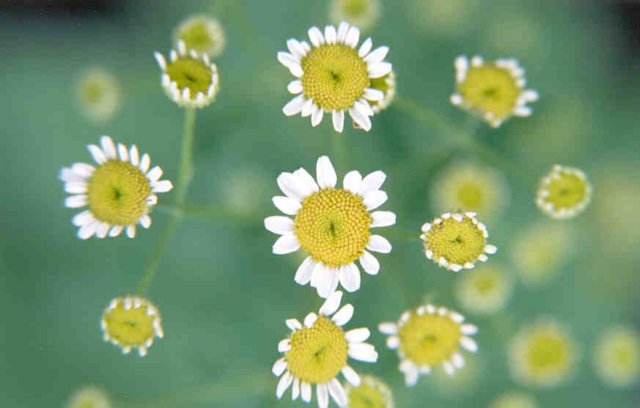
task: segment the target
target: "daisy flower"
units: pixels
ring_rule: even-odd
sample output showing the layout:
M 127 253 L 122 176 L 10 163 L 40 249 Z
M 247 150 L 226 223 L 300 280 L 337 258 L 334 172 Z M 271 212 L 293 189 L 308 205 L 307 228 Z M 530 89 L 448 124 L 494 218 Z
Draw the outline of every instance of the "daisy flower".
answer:
M 484 265 L 463 275 L 457 280 L 454 291 L 458 301 L 465 309 L 471 312 L 484 315 L 495 313 L 503 309 L 510 297 L 512 290 L 512 282 L 503 269 L 492 265 Z
M 318 27 L 312 27 L 308 32 L 311 44 L 293 39 L 287 41 L 289 52 L 278 52 L 277 59 L 297 78 L 288 84 L 287 90 L 296 96 L 284 106 L 283 112 L 288 116 L 300 114 L 304 117 L 311 116 L 312 126 L 317 126 L 322 120 L 325 113 L 331 113 L 334 128 L 338 133 L 343 131 L 345 113 L 349 114 L 354 122 L 365 131 L 369 131 L 372 127 L 370 118 L 374 113 L 368 101 L 380 101 L 384 99 L 383 92 L 371 87 L 371 80 L 390 74 L 392 65 L 384 60 L 389 50 L 385 45 L 372 51 L 372 41 L 369 37 L 358 49 L 360 34 L 359 29 L 344 22 L 336 28 L 330 25 L 325 27 L 324 34 Z
M 101 326 L 103 334 L 103 339 L 121 348 L 123 354 L 129 354 L 132 349 L 136 349 L 141 357 L 145 356 L 154 341 L 154 337 L 163 338 L 164 334 L 161 324 L 161 318 L 157 308 L 147 299 L 136 296 L 126 296 L 113 299 L 104 311 L 101 320 Z
M 414 386 L 417 382 L 420 374 L 429 374 L 433 368 L 441 366 L 447 374 L 452 375 L 465 364 L 465 360 L 460 351 L 461 347 L 473 353 L 477 352 L 477 343 L 469 337 L 477 333 L 476 326 L 464 323 L 464 316 L 444 308 L 428 304 L 403 313 L 398 322 L 387 322 L 379 324 L 379 330 L 384 334 L 388 335 L 387 342 L 388 349 L 396 350 L 401 361 L 399 368 L 405 377 L 406 386 Z
M 82 113 L 91 120 L 97 122 L 105 122 L 111 120 L 119 110 L 122 104 L 121 97 L 121 88 L 118 80 L 114 74 L 101 67 L 94 67 L 86 70 L 79 76 L 76 88 L 76 97 L 77 103 Z
M 607 384 L 613 387 L 623 388 L 632 386 L 638 383 L 640 379 L 640 337 L 635 329 L 625 326 L 620 325 L 618 326 L 613 326 L 604 331 L 597 343 L 593 358 L 593 362 L 597 375 Z
M 190 108 L 204 108 L 213 102 L 219 90 L 219 77 L 216 64 L 210 62 L 208 55 L 200 53 L 193 49 L 188 49 L 184 41 L 178 40 L 177 49 L 170 52 L 168 60 L 161 54 L 157 52 L 154 55 L 158 64 L 162 71 L 161 82 L 167 96 L 181 107 Z
M 112 406 L 109 396 L 101 389 L 93 386 L 85 386 L 74 392 L 69 399 L 66 406 L 68 408 L 111 408 Z
M 477 261 L 486 262 L 489 254 L 493 254 L 497 251 L 497 247 L 486 243 L 488 232 L 485 226 L 476 219 L 475 213 L 469 212 L 462 213 L 445 213 L 422 226 L 422 233 L 420 237 L 424 242 L 425 254 L 427 258 L 432 260 L 442 267 L 457 272 L 463 269 L 472 269 Z
M 88 149 L 97 166 L 84 163 L 75 163 L 70 167 L 62 169 L 59 176 L 64 183 L 65 191 L 71 195 L 64 201 L 67 208 L 89 208 L 75 215 L 71 223 L 80 228 L 77 234 L 80 239 L 87 239 L 93 236 L 100 238 L 119 236 L 124 229 L 129 239 L 136 236 L 136 223 L 147 229 L 152 224 L 148 213 L 157 202 L 157 193 L 169 192 L 173 187 L 169 180 L 160 180 L 163 171 L 157 166 L 150 169 L 151 161 L 148 153 L 141 156 L 135 144 L 128 148 L 119 142 L 117 146 L 109 136 L 101 136 L 100 145 L 87 145 Z
M 212 58 L 217 57 L 222 54 L 226 43 L 224 30 L 218 20 L 206 15 L 195 15 L 186 19 L 179 24 L 175 30 L 174 37 L 177 43 L 183 41 L 187 49 L 192 49 L 197 52 L 205 54 Z
M 346 405 L 350 408 L 394 408 L 394 403 L 391 389 L 381 380 L 372 376 L 362 376 L 361 381 L 359 386 L 346 385 L 346 389 L 348 404 Z
M 329 13 L 331 21 L 338 24 L 344 20 L 365 30 L 371 27 L 378 20 L 380 13 L 380 0 L 332 0 Z
M 303 323 L 295 319 L 286 320 L 286 325 L 291 331 L 290 335 L 278 344 L 278 351 L 285 355 L 276 361 L 272 369 L 273 374 L 280 378 L 276 391 L 277 399 L 281 398 L 288 388 L 292 387 L 292 397 L 294 401 L 300 396 L 304 402 L 310 402 L 312 397 L 312 388 L 315 384 L 319 408 L 326 408 L 329 404 L 329 395 L 341 408 L 347 404 L 347 395 L 343 386 L 336 377 L 340 372 L 352 386 L 360 386 L 360 377 L 348 364 L 348 358 L 373 363 L 377 361 L 378 355 L 373 346 L 365 342 L 370 336 L 369 330 L 363 327 L 345 332 L 342 327 L 351 320 L 355 309 L 350 303 L 340 307 L 342 292 L 336 290 L 324 303 L 317 314 L 311 313 L 306 316 Z
M 574 217 L 585 210 L 590 201 L 592 193 L 592 187 L 585 174 L 580 169 L 555 165 L 547 175 L 543 177 L 539 184 L 536 201 L 537 206 L 546 214 L 555 219 L 566 219 Z
M 363 178 L 358 171 L 351 171 L 344 177 L 343 188 L 337 188 L 337 175 L 328 157 L 324 155 L 318 159 L 316 167 L 316 181 L 303 167 L 291 173 L 285 172 L 278 177 L 277 184 L 285 195 L 273 197 L 273 204 L 285 214 L 292 217 L 274 216 L 265 219 L 265 229 L 282 236 L 273 245 L 273 254 L 288 254 L 301 249 L 309 255 L 299 267 L 295 275 L 295 281 L 301 285 L 311 284 L 322 298 L 327 298 L 341 284 L 349 293 L 359 289 L 361 276 L 355 263 L 357 259 L 366 273 L 376 275 L 380 268 L 379 262 L 369 251 L 387 253 L 391 252 L 391 244 L 380 235 L 372 235 L 368 229 L 393 225 L 396 220 L 395 214 L 388 211 L 373 211 L 387 201 L 387 194 L 380 189 L 386 177 L 382 171 L 376 171 Z
M 511 116 L 518 116 L 525 117 L 531 115 L 532 110 L 526 103 L 538 101 L 538 93 L 533 90 L 525 89 L 526 83 L 524 70 L 515 59 L 499 59 L 493 62 L 485 62 L 482 57 L 474 56 L 470 62 L 466 56 L 460 56 L 455 60 L 456 80 L 456 92 L 450 98 L 451 103 L 478 114 L 493 127 L 498 127 Z
M 508 358 L 512 375 L 517 381 L 523 384 L 541 387 L 550 387 L 557 386 L 567 381 L 571 375 L 577 363 L 577 349 L 567 330 L 558 323 L 552 320 L 540 320 L 522 328 L 511 341 L 509 347 Z

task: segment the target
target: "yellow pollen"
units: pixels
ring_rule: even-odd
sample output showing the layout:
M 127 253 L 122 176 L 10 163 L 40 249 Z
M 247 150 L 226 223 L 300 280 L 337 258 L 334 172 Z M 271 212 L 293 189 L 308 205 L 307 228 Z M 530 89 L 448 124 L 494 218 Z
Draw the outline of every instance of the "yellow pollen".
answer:
M 334 267 L 349 264 L 361 256 L 369 240 L 370 234 L 369 229 L 372 219 L 365 206 L 361 197 L 346 190 L 330 188 L 320 190 L 305 198 L 296 216 L 294 224 L 294 232 L 302 248 L 306 252 L 316 261 Z
M 411 311 L 410 319 L 400 328 L 398 335 L 400 339 L 400 349 L 409 361 L 421 366 L 426 365 L 433 367 L 450 360 L 453 355 L 459 350 L 459 342 L 462 336 L 459 324 L 455 322 L 447 315 L 443 316 L 436 314 L 427 314 L 419 315 Z
M 105 163 L 96 169 L 88 183 L 88 200 L 91 213 L 98 220 L 113 225 L 124 225 L 135 224 L 148 210 L 147 199 L 152 192 L 148 179 L 138 168 L 127 162 L 112 160 Z
M 318 384 L 325 383 L 334 378 L 347 365 L 348 345 L 344 331 L 325 316 L 319 316 L 313 326 L 309 328 L 305 327 L 292 333 L 290 340 L 291 349 L 285 355 L 289 371 L 294 377 L 311 384 Z
M 147 342 L 153 339 L 156 333 L 154 326 L 154 321 L 160 319 L 154 307 L 142 298 L 135 298 L 141 301 L 141 304 L 136 307 L 132 305 L 129 309 L 125 308 L 124 298 L 118 298 L 116 307 L 107 309 L 104 313 L 102 318 L 104 331 L 110 340 L 122 347 L 144 347 Z M 153 308 L 153 313 L 148 314 L 149 307 Z
M 586 180 L 573 172 L 560 171 L 557 178 L 553 178 L 546 188 L 548 194 L 543 200 L 553 205 L 555 209 L 572 209 L 584 203 L 588 196 L 588 184 Z
M 488 112 L 493 114 L 498 121 L 511 115 L 513 110 L 517 104 L 521 91 L 516 79 L 508 69 L 499 67 L 494 64 L 487 64 L 479 67 L 469 67 L 466 78 L 462 83 L 458 85 L 458 91 L 468 108 L 482 112 Z
M 355 101 L 360 100 L 365 90 L 370 84 L 366 63 L 358 54 L 356 50 L 344 44 L 325 44 L 317 48 L 313 48 L 301 61 L 302 68 L 304 73 L 301 79 L 304 95 L 325 111 L 346 110 L 352 107 Z
M 473 221 L 473 219 L 465 215 L 460 223 L 453 218 L 443 219 L 441 223 L 437 224 L 433 223 L 430 230 L 426 234 L 425 244 L 425 249 L 433 253 L 433 259 L 437 261 L 442 257 L 451 264 L 463 265 L 468 262 L 473 263 L 483 254 L 485 247 L 485 238 L 482 230 Z
M 176 82 L 179 90 L 186 88 L 190 89 L 191 96 L 195 96 L 199 92 L 206 95 L 212 83 L 212 75 L 211 68 L 202 61 L 186 56 L 181 56 L 174 61 L 167 64 L 166 71 L 172 81 Z
M 392 404 L 390 392 L 387 386 L 383 383 L 370 377 L 364 377 L 359 387 L 350 387 L 348 390 L 348 408 L 391 408 Z

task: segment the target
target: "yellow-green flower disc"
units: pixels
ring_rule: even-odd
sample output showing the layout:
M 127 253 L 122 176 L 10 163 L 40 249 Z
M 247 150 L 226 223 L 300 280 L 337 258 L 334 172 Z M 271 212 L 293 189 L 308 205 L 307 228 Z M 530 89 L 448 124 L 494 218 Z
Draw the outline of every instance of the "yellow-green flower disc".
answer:
M 110 399 L 106 392 L 105 392 L 99 388 L 92 386 L 86 386 L 79 389 L 72 394 L 67 403 L 66 408 L 111 408 L 112 406 Z
M 538 408 L 538 405 L 532 397 L 524 393 L 520 392 L 511 392 L 503 394 L 496 399 L 490 404 L 489 408 Z
M 483 265 L 463 275 L 457 280 L 455 288 L 455 294 L 458 301 L 467 311 L 478 314 L 490 314 L 495 313 L 503 309 L 510 297 L 512 290 L 512 281 L 502 268 L 489 263 L 488 265 Z
M 510 342 L 508 357 L 512 376 L 515 380 L 524 385 L 543 387 L 553 387 L 568 382 L 577 364 L 577 348 L 566 329 L 553 320 L 539 320 L 522 328 Z
M 593 356 L 593 363 L 596 372 L 603 382 L 612 387 L 621 388 L 631 387 L 639 382 L 640 378 L 640 336 L 636 330 L 630 327 L 620 326 L 611 327 L 604 331 L 598 341 Z
M 149 348 L 153 343 L 155 337 L 162 338 L 164 334 L 161 323 L 161 318 L 158 309 L 147 299 L 137 296 L 117 297 L 111 301 L 103 313 L 101 323 L 104 340 L 120 347 L 124 354 L 128 354 L 132 349 L 136 349 L 141 357 L 146 355 Z
M 106 69 L 101 67 L 94 67 L 88 69 L 79 75 L 77 82 L 75 91 L 76 95 L 76 103 L 83 114 L 89 119 L 93 121 L 102 123 L 111 120 L 120 109 L 122 103 L 121 88 L 118 80 L 115 75 Z
M 174 36 L 176 43 L 183 41 L 188 49 L 192 49 L 200 53 L 206 54 L 210 57 L 215 58 L 222 54 L 224 50 L 226 42 L 224 30 L 218 20 L 212 17 L 205 15 L 196 15 L 188 18 L 181 22 L 175 29 Z
M 539 208 L 546 214 L 555 219 L 566 219 L 574 217 L 585 210 L 591 199 L 592 189 L 591 185 L 584 172 L 576 168 L 555 165 L 552 169 L 540 182 L 538 189 L 536 201 Z
M 362 376 L 361 381 L 359 386 L 355 386 L 347 385 L 346 389 L 347 393 L 348 403 L 348 408 L 393 408 L 394 404 L 392 392 L 390 388 L 381 380 L 372 376 Z
M 332 0 L 329 13 L 331 21 L 336 25 L 344 21 L 359 27 L 361 30 L 366 30 L 374 25 L 377 21 L 380 15 L 380 0 Z

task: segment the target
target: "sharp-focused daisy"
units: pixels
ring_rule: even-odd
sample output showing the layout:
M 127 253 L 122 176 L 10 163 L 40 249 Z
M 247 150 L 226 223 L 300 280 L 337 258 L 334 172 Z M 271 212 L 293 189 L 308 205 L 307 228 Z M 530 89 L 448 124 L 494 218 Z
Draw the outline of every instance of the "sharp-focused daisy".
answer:
M 68 408 L 111 408 L 112 406 L 109 396 L 101 389 L 93 386 L 87 386 L 82 388 L 81 388 L 74 392 L 69 399 L 66 406 Z
M 145 356 L 152 345 L 155 337 L 164 338 L 164 333 L 161 324 L 161 318 L 158 309 L 147 299 L 137 296 L 126 296 L 113 299 L 104 311 L 101 320 L 101 326 L 103 333 L 103 339 L 121 348 L 124 355 L 130 353 L 132 349 L 136 349 L 141 357 Z
M 311 284 L 324 299 L 335 291 L 339 283 L 350 293 L 359 289 L 361 277 L 355 261 L 359 261 L 365 272 L 372 275 L 377 274 L 380 268 L 379 262 L 369 251 L 387 253 L 391 252 L 391 244 L 380 235 L 372 235 L 368 229 L 393 225 L 396 220 L 395 214 L 387 211 L 373 211 L 387 201 L 387 194 L 380 189 L 386 177 L 382 171 L 376 171 L 363 178 L 358 171 L 351 171 L 344 177 L 343 188 L 336 188 L 337 176 L 328 156 L 318 158 L 316 169 L 316 181 L 303 167 L 291 173 L 282 173 L 277 180 L 278 185 L 285 195 L 273 197 L 273 202 L 278 209 L 293 219 L 283 216 L 273 216 L 265 219 L 265 226 L 268 230 L 281 236 L 273 246 L 273 254 L 288 254 L 301 249 L 309 255 L 296 271 L 295 280 L 300 285 Z
M 347 408 L 394 408 L 393 396 L 390 388 L 381 380 L 372 376 L 363 376 L 359 386 L 346 385 L 346 390 L 348 403 Z
M 83 114 L 92 121 L 99 122 L 105 122 L 111 120 L 121 107 L 121 90 L 118 79 L 112 73 L 101 67 L 94 67 L 85 71 L 79 76 L 76 88 L 76 99 L 78 106 Z
M 607 384 L 613 387 L 618 387 L 622 388 L 632 386 L 638 383 L 640 379 L 640 337 L 636 331 L 630 327 L 620 326 L 614 326 L 607 329 L 602 335 L 598 341 L 593 357 L 593 362 L 595 370 L 599 377 Z
M 95 236 L 101 238 L 118 236 L 124 229 L 129 238 L 135 237 L 137 223 L 144 228 L 150 228 L 151 219 L 148 213 L 157 202 L 157 193 L 169 192 L 173 187 L 169 180 L 159 180 L 163 172 L 158 165 L 150 169 L 151 160 L 148 154 L 141 155 L 134 144 L 129 148 L 119 142 L 117 146 L 109 136 L 102 136 L 100 140 L 101 147 L 94 145 L 87 145 L 88 149 L 97 166 L 84 163 L 75 163 L 70 167 L 62 169 L 59 177 L 65 183 L 64 187 L 66 192 L 72 195 L 65 200 L 66 207 L 71 208 L 89 207 L 72 218 L 72 223 L 79 228 L 77 236 L 83 240 Z
M 508 194 L 507 184 L 502 174 L 491 168 L 473 163 L 457 162 L 443 171 L 434 182 L 431 196 L 433 200 L 433 208 L 438 212 L 443 212 L 452 209 L 475 212 L 484 219 L 492 219 L 499 215 L 504 208 Z
M 195 15 L 184 20 L 175 28 L 174 36 L 176 43 L 183 41 L 187 49 L 192 49 L 200 53 L 207 54 L 209 57 L 214 58 L 222 54 L 225 47 L 225 34 L 220 22 L 216 19 L 206 15 Z
M 537 193 L 536 204 L 540 209 L 554 219 L 567 219 L 575 216 L 584 211 L 591 199 L 592 189 L 591 185 L 584 172 L 579 169 L 555 165 L 549 173 L 541 179 Z
M 489 408 L 537 408 L 538 406 L 536 402 L 529 395 L 519 392 L 511 392 L 503 394 L 496 399 L 490 404 Z
M 531 286 L 539 286 L 551 281 L 566 262 L 574 246 L 571 232 L 567 225 L 548 222 L 531 224 L 524 229 L 515 237 L 510 256 L 518 274 L 524 283 Z
M 508 357 L 512 375 L 521 384 L 542 387 L 551 387 L 560 385 L 569 379 L 577 363 L 577 352 L 576 347 L 568 332 L 559 324 L 552 320 L 540 320 L 530 325 L 523 327 L 510 342 Z
M 525 89 L 526 83 L 524 75 L 524 70 L 515 59 L 499 59 L 491 63 L 485 62 L 480 56 L 474 56 L 470 62 L 466 56 L 460 56 L 455 60 L 456 78 L 456 92 L 450 98 L 452 104 L 461 107 L 479 115 L 493 127 L 498 127 L 511 116 L 519 116 L 523 117 L 530 116 L 532 112 L 527 103 L 537 101 L 538 93 L 533 90 Z
M 380 13 L 380 0 L 332 0 L 330 7 L 330 19 L 336 25 L 343 21 L 345 21 L 358 27 L 363 30 L 366 30 L 375 24 L 379 17 Z
M 445 213 L 422 226 L 422 233 L 420 237 L 424 242 L 425 254 L 427 258 L 452 271 L 457 272 L 463 269 L 472 269 L 477 261 L 484 262 L 488 260 L 488 255 L 493 254 L 497 251 L 497 247 L 486 243 L 488 232 L 484 224 L 477 221 L 475 213 L 469 212 L 462 213 Z
M 288 116 L 300 114 L 304 117 L 311 116 L 311 124 L 316 127 L 322 120 L 325 113 L 331 113 L 334 128 L 338 133 L 343 130 L 346 111 L 355 123 L 367 132 L 372 128 L 370 117 L 375 114 L 368 101 L 382 101 L 385 93 L 371 86 L 371 80 L 383 77 L 391 72 L 393 66 L 384 60 L 389 50 L 385 45 L 372 51 L 372 41 L 369 37 L 358 49 L 360 34 L 358 28 L 342 22 L 337 29 L 333 26 L 326 26 L 324 34 L 316 27 L 312 27 L 308 33 L 312 46 L 305 41 L 289 39 L 287 45 L 290 52 L 279 52 L 277 58 L 297 78 L 288 85 L 289 92 L 296 95 L 282 110 Z
M 468 311 L 479 314 L 491 314 L 503 309 L 509 299 L 512 289 L 512 284 L 511 280 L 501 268 L 493 265 L 483 265 L 476 269 L 467 273 L 460 277 L 456 283 L 455 292 L 458 302 Z
M 162 54 L 156 52 L 154 55 L 162 71 L 161 82 L 167 96 L 180 106 L 187 108 L 204 108 L 213 102 L 219 90 L 219 77 L 216 64 L 210 62 L 208 55 L 200 53 L 193 49 L 187 49 L 185 42 L 180 40 L 177 44 L 177 50 L 172 50 L 167 61 Z
M 412 386 L 416 384 L 420 374 L 429 374 L 434 367 L 442 366 L 446 374 L 453 375 L 456 369 L 461 369 L 464 365 L 465 361 L 460 351 L 461 347 L 471 352 L 477 352 L 477 343 L 469 337 L 477 332 L 476 326 L 463 323 L 465 319 L 462 315 L 442 307 L 437 307 L 429 304 L 404 312 L 398 322 L 388 322 L 380 324 L 379 329 L 382 333 L 388 335 L 387 342 L 388 348 L 397 350 L 401 362 L 398 369 L 404 374 L 406 386 Z
M 293 400 L 301 396 L 303 401 L 310 402 L 312 397 L 312 386 L 316 386 L 317 399 L 319 408 L 326 408 L 329 404 L 329 395 L 341 408 L 347 404 L 347 393 L 337 378 L 340 372 L 348 382 L 354 386 L 360 386 L 360 377 L 348 364 L 348 358 L 371 363 L 376 362 L 378 355 L 373 346 L 365 342 L 370 336 L 369 330 L 363 327 L 345 332 L 342 327 L 352 319 L 354 308 L 350 303 L 339 309 L 342 298 L 342 291 L 335 291 L 324 303 L 317 314 L 311 313 L 306 316 L 303 323 L 295 319 L 286 320 L 286 325 L 291 331 L 290 336 L 278 343 L 278 351 L 285 355 L 274 363 L 272 370 L 279 379 L 276 394 L 279 399 L 291 385 Z

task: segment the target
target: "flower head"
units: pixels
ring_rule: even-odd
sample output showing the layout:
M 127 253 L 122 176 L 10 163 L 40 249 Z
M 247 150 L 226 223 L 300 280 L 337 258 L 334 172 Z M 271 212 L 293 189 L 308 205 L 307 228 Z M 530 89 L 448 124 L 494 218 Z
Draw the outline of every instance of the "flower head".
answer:
M 374 275 L 378 273 L 380 266 L 378 261 L 369 251 L 388 253 L 392 250 L 390 243 L 380 235 L 372 235 L 368 229 L 393 225 L 396 219 L 395 213 L 385 211 L 373 211 L 387 201 L 387 194 L 380 189 L 386 177 L 382 171 L 376 171 L 363 178 L 357 170 L 347 173 L 343 182 L 343 188 L 337 188 L 337 175 L 328 157 L 324 155 L 317 160 L 316 173 L 317 182 L 303 167 L 291 173 L 282 173 L 277 180 L 278 185 L 285 195 L 273 197 L 273 202 L 278 209 L 287 215 L 295 217 L 275 216 L 264 219 L 267 230 L 282 236 L 273 244 L 273 253 L 278 254 L 292 253 L 302 248 L 308 255 L 296 272 L 295 281 L 302 285 L 311 284 L 322 298 L 327 298 L 341 284 L 348 292 L 359 290 L 361 277 L 355 261 L 359 261 L 365 272 Z
M 187 108 L 204 108 L 213 102 L 219 90 L 219 77 L 216 64 L 210 62 L 208 55 L 200 53 L 193 49 L 187 49 L 185 42 L 180 40 L 177 45 L 177 50 L 172 50 L 167 61 L 162 54 L 157 52 L 154 54 L 157 62 L 162 71 L 162 85 L 168 97 L 180 106 Z
M 466 212 L 464 213 L 445 213 L 422 226 L 422 233 L 420 237 L 424 242 L 425 254 L 427 258 L 450 270 L 456 272 L 462 269 L 472 269 L 477 261 L 486 262 L 489 254 L 493 254 L 497 251 L 497 247 L 486 243 L 488 232 L 485 226 L 476 219 L 475 213 Z
M 79 389 L 72 394 L 67 403 L 66 408 L 111 408 L 112 406 L 109 396 L 101 389 L 93 386 L 86 386 Z
M 137 296 L 114 297 L 102 314 L 101 325 L 104 340 L 120 347 L 124 355 L 130 353 L 132 349 L 136 349 L 141 357 L 145 356 L 154 341 L 154 337 L 163 338 L 164 334 L 161 324 L 161 318 L 158 309 L 147 299 Z
M 584 172 L 579 169 L 555 165 L 552 169 L 540 182 L 537 194 L 536 203 L 540 209 L 554 219 L 567 219 L 575 216 L 584 211 L 590 201 L 592 192 L 592 188 Z
M 528 395 L 520 392 L 510 392 L 504 394 L 500 396 L 491 403 L 490 408 L 537 408 L 538 406 L 536 402 Z
M 77 103 L 82 112 L 91 120 L 97 122 L 105 122 L 111 120 L 121 107 L 121 89 L 118 80 L 112 73 L 101 67 L 94 67 L 83 72 L 78 79 L 76 87 L 76 97 Z
M 601 379 L 610 386 L 622 388 L 632 386 L 638 383 L 640 379 L 640 337 L 636 331 L 630 327 L 622 326 L 613 326 L 604 331 L 597 344 L 593 357 L 593 362 L 596 372 Z
M 316 127 L 322 120 L 324 113 L 331 113 L 334 128 L 338 133 L 343 131 L 345 111 L 349 113 L 355 124 L 368 132 L 372 127 L 370 117 L 375 114 L 368 101 L 380 101 L 384 99 L 383 92 L 371 86 L 371 80 L 383 77 L 391 72 L 392 65 L 384 60 L 389 50 L 385 45 L 372 51 L 372 41 L 369 37 L 358 49 L 360 34 L 358 29 L 343 22 L 337 27 L 327 26 L 323 34 L 316 26 L 308 30 L 311 46 L 306 41 L 288 40 L 287 45 L 290 52 L 278 52 L 278 60 L 297 78 L 288 85 L 289 92 L 296 95 L 283 109 L 284 115 L 291 116 L 300 114 L 304 117 L 311 116 L 311 124 Z
M 330 20 L 336 24 L 345 21 L 359 27 L 364 30 L 365 30 L 373 26 L 378 19 L 380 14 L 380 4 L 379 0 L 333 0 L 330 5 Z
M 543 387 L 550 387 L 559 385 L 568 380 L 577 362 L 577 355 L 576 346 L 566 330 L 559 324 L 552 320 L 540 320 L 530 325 L 523 327 L 512 340 L 509 347 L 508 359 L 513 377 L 522 384 Z
M 451 97 L 451 103 L 478 114 L 493 127 L 498 127 L 511 116 L 519 116 L 523 117 L 530 116 L 532 112 L 531 108 L 525 105 L 529 102 L 535 102 L 538 98 L 538 92 L 531 90 L 525 90 L 526 82 L 524 75 L 524 70 L 515 59 L 499 59 L 490 63 L 485 62 L 480 56 L 474 56 L 470 62 L 466 56 L 460 56 L 455 60 L 456 78 L 456 92 Z
M 391 349 L 396 349 L 401 361 L 399 368 L 405 376 L 405 383 L 409 386 L 415 385 L 420 374 L 429 374 L 434 367 L 442 366 L 445 372 L 450 375 L 454 374 L 455 370 L 463 367 L 465 362 L 464 358 L 460 352 L 461 347 L 471 352 L 477 352 L 477 344 L 469 337 L 477 332 L 476 326 L 469 324 L 463 324 L 465 318 L 461 315 L 442 307 L 437 307 L 429 304 L 404 312 L 398 322 L 388 322 L 380 324 L 379 329 L 382 333 L 388 335 L 387 346 Z
M 455 293 L 459 303 L 467 310 L 479 314 L 489 314 L 497 312 L 503 308 L 511 295 L 512 283 L 510 279 L 501 268 L 491 265 L 483 265 L 476 269 L 465 274 L 458 279 L 455 288 Z
M 472 163 L 458 162 L 449 167 L 439 175 L 433 185 L 432 197 L 434 209 L 439 212 L 448 211 L 452 209 L 475 212 L 484 219 L 494 218 L 503 211 L 508 194 L 507 184 L 502 174 L 491 168 Z
M 183 41 L 187 49 L 192 49 L 199 53 L 205 54 L 212 58 L 221 55 L 225 47 L 225 34 L 220 22 L 216 19 L 206 15 L 196 15 L 188 18 L 181 22 L 175 30 L 174 35 L 176 43 Z
M 394 403 L 392 393 L 390 388 L 383 381 L 371 376 L 362 376 L 361 381 L 359 386 L 353 386 L 347 384 L 346 389 L 348 404 L 346 405 L 350 408 L 394 408 Z
M 101 147 L 94 145 L 87 145 L 88 149 L 97 166 L 84 163 L 75 163 L 70 167 L 62 169 L 59 177 L 64 183 L 65 191 L 71 195 L 65 201 L 66 207 L 73 208 L 89 207 L 72 218 L 72 223 L 79 228 L 78 237 L 85 240 L 93 236 L 101 238 L 118 236 L 125 228 L 128 237 L 133 238 L 136 233 L 136 224 L 140 224 L 143 228 L 149 228 L 151 220 L 148 214 L 150 210 L 157 202 L 157 193 L 169 192 L 173 186 L 169 180 L 160 180 L 162 173 L 161 167 L 156 166 L 149 170 L 151 161 L 148 154 L 141 155 L 134 144 L 129 148 L 119 142 L 117 146 L 109 136 L 102 136 L 100 140 Z
M 363 327 L 345 332 L 342 327 L 353 317 L 354 309 L 350 303 L 339 309 L 342 298 L 342 291 L 335 291 L 324 303 L 317 314 L 311 313 L 306 316 L 303 323 L 295 319 L 286 320 L 286 325 L 291 331 L 290 336 L 278 343 L 278 351 L 285 355 L 275 362 L 272 371 L 280 380 L 277 387 L 276 397 L 281 398 L 287 389 L 292 386 L 292 397 L 295 401 L 300 395 L 305 402 L 310 402 L 312 397 L 312 386 L 316 386 L 318 404 L 320 408 L 327 408 L 330 395 L 340 407 L 347 404 L 347 393 L 337 378 L 340 372 L 348 382 L 354 386 L 360 385 L 360 377 L 348 364 L 348 358 L 372 363 L 377 361 L 378 355 L 373 346 L 365 342 L 370 336 L 369 330 Z

